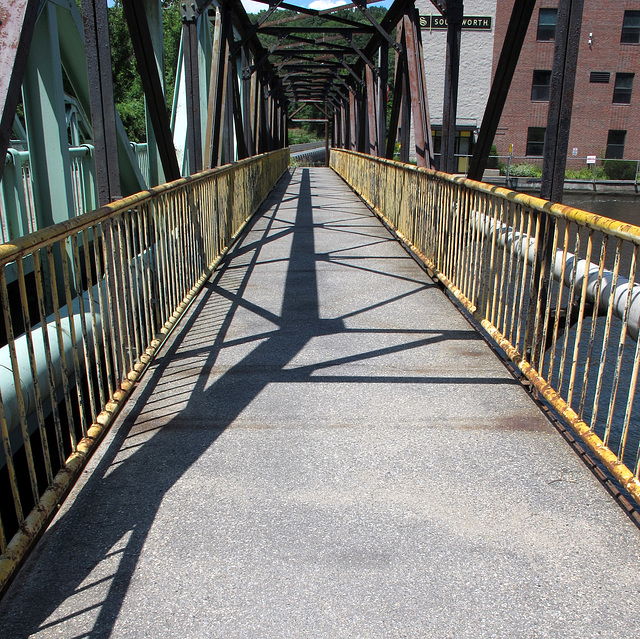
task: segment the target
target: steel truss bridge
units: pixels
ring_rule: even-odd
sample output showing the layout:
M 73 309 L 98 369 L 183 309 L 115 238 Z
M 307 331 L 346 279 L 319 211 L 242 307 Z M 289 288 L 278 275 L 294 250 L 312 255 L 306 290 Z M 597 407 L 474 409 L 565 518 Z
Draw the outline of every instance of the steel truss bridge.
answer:
M 166 107 L 160 1 L 122 2 L 145 96 L 148 144 L 130 144 L 114 106 L 106 1 L 12 0 L 1 14 L 0 81 L 4 245 L 0 245 L 0 439 L 0 635 L 5 636 L 276 636 L 281 634 L 387 636 L 594 635 L 638 630 L 635 606 L 640 488 L 640 421 L 633 409 L 640 361 L 640 286 L 636 282 L 640 229 L 561 205 L 582 0 L 560 0 L 541 200 L 480 182 L 535 2 L 524 0 L 514 6 L 468 176 L 452 175 L 462 1 L 432 2 L 448 21 L 441 168 L 435 171 L 421 40 L 414 2 L 397 0 L 378 23 L 366 2 L 318 11 L 272 0 L 253 24 L 238 0 L 181 4 L 182 35 L 173 108 Z M 287 129 L 310 104 L 326 127 L 327 168 L 290 167 Z M 595 612 L 583 603 L 597 588 L 606 593 L 608 610 Z

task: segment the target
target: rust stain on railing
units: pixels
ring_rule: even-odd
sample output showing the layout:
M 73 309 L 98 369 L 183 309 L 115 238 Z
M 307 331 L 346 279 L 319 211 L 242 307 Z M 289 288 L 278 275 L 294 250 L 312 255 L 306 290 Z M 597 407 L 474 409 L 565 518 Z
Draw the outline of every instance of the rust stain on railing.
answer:
M 0 483 L 0 593 L 4 589 L 39 534 L 50 519 L 162 343 L 289 164 L 288 148 L 194 175 L 128 197 L 96 210 L 0 246 L 0 305 L 5 327 L 4 346 L 0 346 L 0 468 L 6 470 Z
M 370 206 L 481 325 L 541 395 L 573 429 L 640 505 L 640 421 L 633 411 L 640 361 L 640 286 L 636 282 L 636 267 L 640 242 L 640 228 L 580 210 L 460 177 L 335 148 L 331 153 L 331 165 Z

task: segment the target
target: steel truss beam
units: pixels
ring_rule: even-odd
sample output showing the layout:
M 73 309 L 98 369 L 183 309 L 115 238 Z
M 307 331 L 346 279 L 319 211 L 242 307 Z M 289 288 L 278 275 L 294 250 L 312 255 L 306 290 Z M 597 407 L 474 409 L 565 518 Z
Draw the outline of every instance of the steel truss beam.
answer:
M 2 176 L 5 164 L 4 160 L 8 147 L 23 80 L 39 7 L 39 0 L 16 0 L 2 11 L 2 36 L 3 42 L 0 48 L 0 180 Z
M 488 99 L 480 130 L 468 171 L 468 177 L 475 180 L 481 180 L 485 169 L 490 151 L 504 107 L 511 83 L 534 8 L 537 0 L 518 0 L 514 5 Z
M 150 116 L 165 176 L 168 181 L 178 179 L 181 175 L 176 156 L 161 82 L 153 52 L 153 45 L 149 28 L 143 6 L 134 0 L 123 0 L 123 8 L 125 17 L 130 32 L 137 65 L 140 74 Z

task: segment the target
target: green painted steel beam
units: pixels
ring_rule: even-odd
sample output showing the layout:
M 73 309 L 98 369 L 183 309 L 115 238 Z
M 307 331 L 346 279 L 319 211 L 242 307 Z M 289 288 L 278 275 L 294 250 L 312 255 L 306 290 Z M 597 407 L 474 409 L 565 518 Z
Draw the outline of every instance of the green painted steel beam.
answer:
M 56 6 L 47 2 L 42 10 L 35 27 L 23 83 L 24 106 L 38 227 L 40 228 L 72 218 L 75 213 L 72 188 L 70 162 L 67 137 L 62 68 Z

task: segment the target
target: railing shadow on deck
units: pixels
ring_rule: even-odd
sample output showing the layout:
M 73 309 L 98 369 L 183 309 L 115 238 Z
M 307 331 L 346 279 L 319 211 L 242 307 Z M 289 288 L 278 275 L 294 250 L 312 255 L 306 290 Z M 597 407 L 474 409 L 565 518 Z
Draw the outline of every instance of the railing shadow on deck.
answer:
M 21 577 L 31 582 L 28 599 L 21 598 L 22 619 L 5 620 L 26 635 L 57 626 L 86 614 L 95 615 L 91 630 L 81 636 L 96 638 L 110 636 L 160 505 L 167 493 L 267 385 L 273 382 L 316 382 L 410 383 L 518 384 L 513 379 L 467 378 L 315 376 L 321 368 L 408 350 L 446 340 L 482 340 L 473 331 L 405 331 L 391 328 L 384 332 L 408 333 L 403 343 L 288 371 L 286 367 L 313 337 L 349 332 L 343 318 L 321 319 L 316 267 L 323 261 L 340 261 L 340 256 L 315 252 L 313 215 L 308 168 L 284 176 L 268 202 L 272 208 L 248 228 L 256 233 L 263 224 L 260 239 L 235 246 L 196 302 L 186 322 L 165 353 L 147 374 L 149 378 L 127 417 L 92 473 L 92 480 L 83 486 L 62 517 L 54 524 L 33 556 L 50 553 L 55 559 L 37 574 L 31 574 L 29 565 Z M 271 241 L 292 236 L 280 315 L 242 300 L 250 279 L 261 259 L 261 252 Z M 227 337 L 229 329 L 240 308 L 261 315 L 276 328 L 235 342 Z M 210 377 L 223 347 L 254 341 L 257 346 L 212 382 Z M 300 186 L 295 223 L 282 231 L 275 228 L 281 204 L 290 198 L 289 190 L 300 175 Z M 412 279 L 416 286 L 405 294 L 411 296 L 434 284 Z M 239 373 L 252 370 L 252 384 L 238 384 Z M 174 408 L 164 417 L 154 411 L 163 404 Z M 24 597 L 24 591 L 14 589 L 6 598 Z M 362 244 L 380 242 L 379 236 L 365 238 Z M 188 432 L 188 446 L 181 442 L 181 431 Z M 399 301 L 396 296 L 373 306 Z M 154 405 L 154 392 L 163 396 Z M 348 314 L 366 312 L 369 307 Z

